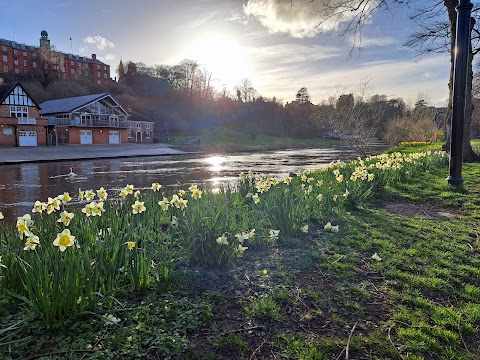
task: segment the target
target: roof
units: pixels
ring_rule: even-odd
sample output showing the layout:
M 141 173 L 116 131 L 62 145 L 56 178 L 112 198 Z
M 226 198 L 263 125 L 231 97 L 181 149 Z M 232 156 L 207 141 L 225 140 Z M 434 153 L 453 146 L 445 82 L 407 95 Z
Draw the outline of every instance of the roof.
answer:
M 100 94 L 96 94 L 74 97 L 67 98 L 47 101 L 41 103 L 41 109 L 40 114 L 42 115 L 64 113 L 70 113 L 91 103 L 96 102 L 108 97 L 112 99 L 112 101 L 116 103 L 125 114 L 128 114 L 113 97 L 110 93 L 102 93 Z
M 0 85 L 0 105 L 6 99 L 15 88 L 15 87 L 20 86 L 30 99 L 35 105 L 37 107 L 40 109 L 40 107 L 36 101 L 35 101 L 21 84 L 21 83 L 17 81 L 12 83 Z

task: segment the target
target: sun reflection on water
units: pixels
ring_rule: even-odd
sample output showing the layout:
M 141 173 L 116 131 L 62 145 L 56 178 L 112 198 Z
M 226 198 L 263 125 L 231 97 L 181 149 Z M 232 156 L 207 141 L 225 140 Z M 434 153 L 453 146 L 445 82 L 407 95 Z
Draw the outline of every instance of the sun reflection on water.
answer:
M 217 156 L 212 156 L 205 159 L 205 162 L 210 165 L 209 169 L 210 171 L 215 172 L 221 172 L 223 169 L 223 165 L 226 161 L 226 158 L 227 157 L 215 155 Z

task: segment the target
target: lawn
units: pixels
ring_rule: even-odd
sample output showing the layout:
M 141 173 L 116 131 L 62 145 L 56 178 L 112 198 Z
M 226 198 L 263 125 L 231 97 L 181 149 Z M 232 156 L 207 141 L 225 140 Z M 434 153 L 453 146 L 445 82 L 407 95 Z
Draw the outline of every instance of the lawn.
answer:
M 76 213 L 69 228 L 83 240 L 90 236 L 94 245 L 68 246 L 63 253 L 46 242 L 33 251 L 23 251 L 23 241 L 6 228 L 2 240 L 0 318 L 0 357 L 8 359 L 404 359 L 480 359 L 480 224 L 480 164 L 464 164 L 465 189 L 457 189 L 446 185 L 447 159 L 430 155 L 414 161 L 406 160 L 394 171 L 393 155 L 380 166 L 368 168 L 366 163 L 334 164 L 321 173 L 304 173 L 287 184 L 246 176 L 236 192 L 198 195 L 198 189 L 192 188 L 187 207 L 182 209 L 180 198 L 169 200 L 160 191 L 136 195 L 126 186 L 124 202 L 105 204 L 104 214 L 92 205 L 90 211 L 98 211 L 100 215 L 86 217 Z M 75 266 L 87 279 L 72 277 L 84 290 L 79 294 L 69 288 L 53 287 L 49 279 L 56 278 L 55 271 L 41 274 L 45 262 L 57 270 L 69 271 L 59 266 Z M 43 213 L 29 229 L 44 238 L 54 239 L 62 224 Z M 162 201 L 167 210 L 148 211 L 158 200 Z M 27 260 L 32 268 L 14 265 Z M 145 203 L 147 211 L 140 209 L 139 200 Z M 41 309 L 52 311 L 48 319 Z M 45 301 L 45 288 L 52 292 Z M 47 285 L 40 291 L 39 279 Z M 15 241 L 20 242 L 20 250 L 15 250 Z M 59 283 L 70 281 L 66 274 Z M 152 239 L 156 245 L 147 249 Z M 94 286 L 88 282 L 94 275 Z

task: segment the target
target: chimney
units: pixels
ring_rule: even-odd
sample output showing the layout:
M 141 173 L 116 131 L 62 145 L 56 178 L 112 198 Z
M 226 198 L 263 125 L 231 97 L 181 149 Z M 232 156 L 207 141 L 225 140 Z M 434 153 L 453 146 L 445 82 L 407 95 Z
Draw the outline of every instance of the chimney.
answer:
M 92 59 L 95 60 L 96 60 L 96 54 L 92 54 Z

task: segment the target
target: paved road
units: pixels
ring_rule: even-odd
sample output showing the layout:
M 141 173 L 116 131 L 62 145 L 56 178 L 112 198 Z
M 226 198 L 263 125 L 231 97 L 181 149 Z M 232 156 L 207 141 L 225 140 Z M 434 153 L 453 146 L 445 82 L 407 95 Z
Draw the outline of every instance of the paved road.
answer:
M 165 144 L 119 144 L 117 145 L 66 145 L 46 147 L 24 147 L 0 148 L 0 164 L 12 164 L 28 162 L 45 162 L 61 160 L 107 158 L 134 157 L 184 154 L 186 153 L 169 147 Z

